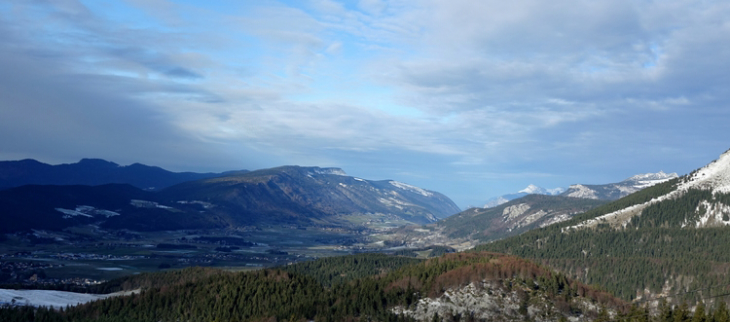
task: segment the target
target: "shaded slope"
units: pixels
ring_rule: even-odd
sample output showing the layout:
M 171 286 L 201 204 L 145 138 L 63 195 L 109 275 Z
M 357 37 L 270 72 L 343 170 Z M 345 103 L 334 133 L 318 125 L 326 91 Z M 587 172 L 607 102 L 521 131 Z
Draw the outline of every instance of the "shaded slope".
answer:
M 345 176 L 341 170 L 312 167 L 282 167 L 247 173 L 240 173 L 217 178 L 187 182 L 156 192 L 144 191 L 130 185 L 112 184 L 97 186 L 67 185 L 29 185 L 0 191 L 0 218 L 5 224 L 0 228 L 0 232 L 12 232 L 31 229 L 58 230 L 77 225 L 95 224 L 105 228 L 143 231 L 216 228 L 279 224 L 288 224 L 306 226 L 362 227 L 361 223 L 347 220 L 349 214 L 385 214 L 416 223 L 429 223 L 459 210 L 451 200 L 440 194 L 393 181 L 371 181 Z
M 4 224 L 0 226 L 0 232 L 7 233 L 32 229 L 49 230 L 59 230 L 76 225 L 97 224 L 107 228 L 141 230 L 167 230 L 197 228 L 213 228 L 223 226 L 216 219 L 202 214 L 196 205 L 174 204 L 170 207 L 156 203 L 157 197 L 156 193 L 141 190 L 130 185 L 110 184 L 98 186 L 43 186 L 29 185 L 0 191 L 0 218 Z

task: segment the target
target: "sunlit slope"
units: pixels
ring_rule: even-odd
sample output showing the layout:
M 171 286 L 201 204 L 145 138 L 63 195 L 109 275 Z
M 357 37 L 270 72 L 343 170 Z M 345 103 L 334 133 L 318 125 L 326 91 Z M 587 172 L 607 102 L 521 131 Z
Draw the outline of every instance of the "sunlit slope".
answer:
M 683 177 L 659 184 L 577 216 L 569 221 L 489 244 L 481 245 L 477 249 L 503 252 L 538 260 L 585 282 L 599 284 L 625 299 L 642 298 L 713 286 L 730 284 L 730 210 L 730 199 L 728 193 L 730 186 L 730 152 L 726 152 L 716 161 Z M 683 296 L 690 301 L 709 296 L 707 292 L 699 292 Z

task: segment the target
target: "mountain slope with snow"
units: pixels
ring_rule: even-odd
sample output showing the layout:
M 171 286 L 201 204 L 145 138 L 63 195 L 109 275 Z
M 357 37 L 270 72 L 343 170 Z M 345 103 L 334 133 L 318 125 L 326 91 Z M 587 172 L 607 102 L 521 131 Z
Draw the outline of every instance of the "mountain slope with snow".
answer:
M 601 200 L 616 200 L 643 189 L 678 177 L 677 173 L 666 173 L 661 171 L 656 173 L 639 174 L 626 179 L 620 182 L 607 184 L 597 185 L 578 184 L 572 185 L 567 189 L 563 188 L 546 189 L 532 184 L 516 193 L 503 195 L 489 199 L 482 208 L 488 208 L 495 207 L 530 194 L 549 195 L 560 195 L 568 197 Z
M 625 299 L 657 299 L 689 289 L 703 289 L 724 283 L 730 276 L 730 234 L 730 149 L 714 161 L 684 176 L 664 181 L 666 174 L 637 176 L 632 178 L 636 184 L 663 181 L 622 198 L 576 216 L 568 221 L 542 229 L 533 230 L 518 236 L 479 246 L 479 250 L 501 252 L 542 261 L 587 283 L 603 285 L 613 293 Z M 691 305 L 699 299 L 708 299 L 707 293 L 667 298 L 676 305 L 686 300 Z
M 518 193 L 504 195 L 497 197 L 489 199 L 482 208 L 490 208 L 498 206 L 508 202 L 531 194 L 546 195 L 558 195 L 564 192 L 566 190 L 563 188 L 546 189 L 532 184 L 525 188 L 517 192 Z
M 642 203 L 635 204 L 582 222 L 567 228 L 569 229 L 593 227 L 601 223 L 607 223 L 613 226 L 625 227 L 633 221 L 637 225 L 643 222 L 646 226 L 650 220 L 653 225 L 671 225 L 703 227 L 722 225 L 730 225 L 730 165 L 730 149 L 713 162 L 681 178 L 672 190 Z M 637 184 L 647 184 L 647 182 L 666 182 L 666 176 L 656 176 L 632 177 Z M 648 218 L 633 218 L 646 215 L 650 216 L 655 208 L 669 208 L 662 211 L 662 219 Z M 689 205 L 689 211 L 682 209 L 684 205 Z
M 638 191 L 652 186 L 678 177 L 677 173 L 665 173 L 661 171 L 657 173 L 650 173 L 635 175 L 618 183 L 614 183 L 601 185 L 588 185 L 580 184 L 572 185 L 564 192 L 560 195 L 571 197 L 606 200 L 616 200 Z

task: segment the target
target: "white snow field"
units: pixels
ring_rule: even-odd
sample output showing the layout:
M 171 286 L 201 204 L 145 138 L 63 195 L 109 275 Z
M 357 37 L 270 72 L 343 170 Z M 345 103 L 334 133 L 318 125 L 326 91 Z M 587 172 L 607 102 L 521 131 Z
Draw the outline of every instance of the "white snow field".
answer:
M 26 305 L 38 307 L 43 306 L 57 308 L 64 308 L 67 306 L 73 306 L 110 297 L 131 294 L 131 292 L 123 292 L 108 294 L 89 294 L 48 290 L 22 290 L 0 289 L 0 305 Z

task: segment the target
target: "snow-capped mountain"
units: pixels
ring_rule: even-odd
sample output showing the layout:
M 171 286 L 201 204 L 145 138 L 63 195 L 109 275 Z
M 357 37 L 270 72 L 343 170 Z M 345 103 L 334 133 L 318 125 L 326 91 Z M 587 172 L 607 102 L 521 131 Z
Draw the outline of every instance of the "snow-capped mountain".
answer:
M 580 184 L 572 185 L 564 192 L 560 195 L 571 197 L 592 199 L 611 200 L 615 200 L 623 197 L 643 189 L 678 177 L 677 173 L 666 173 L 662 171 L 655 173 L 639 174 L 626 179 L 618 183 L 614 183 L 601 185 L 586 185 Z
M 666 173 L 662 171 L 656 173 L 648 173 L 635 175 L 620 182 L 600 185 L 591 185 L 579 184 L 571 185 L 568 189 L 562 188 L 546 189 L 532 184 L 516 193 L 504 195 L 489 199 L 482 208 L 490 208 L 498 206 L 515 199 L 523 197 L 530 194 L 549 195 L 559 195 L 568 197 L 592 199 L 603 200 L 615 200 L 643 189 L 678 177 L 677 173 Z
M 606 223 L 618 227 L 626 227 L 629 223 L 638 227 L 662 225 L 672 227 L 698 227 L 723 226 L 730 225 L 730 149 L 713 162 L 683 177 L 669 189 L 659 190 L 655 192 L 651 189 L 653 198 L 643 203 L 638 203 L 616 211 L 587 220 L 569 228 L 591 227 L 601 223 Z M 636 182 L 657 181 L 664 182 L 660 175 L 655 177 L 648 176 L 640 178 Z M 657 214 L 661 215 L 661 220 L 656 219 Z M 662 211 L 654 211 L 658 208 Z
M 526 187 L 527 188 L 521 190 L 516 193 L 504 195 L 497 197 L 489 199 L 483 207 L 484 208 L 490 208 L 498 206 L 508 202 L 515 199 L 523 197 L 527 195 L 533 194 L 546 195 L 558 195 L 564 192 L 566 188 L 561 188 L 547 189 L 531 184 Z

